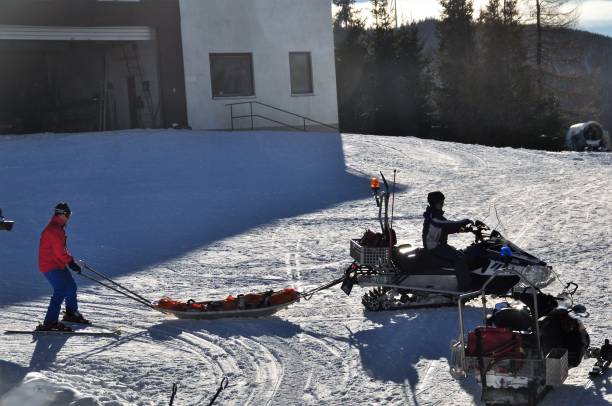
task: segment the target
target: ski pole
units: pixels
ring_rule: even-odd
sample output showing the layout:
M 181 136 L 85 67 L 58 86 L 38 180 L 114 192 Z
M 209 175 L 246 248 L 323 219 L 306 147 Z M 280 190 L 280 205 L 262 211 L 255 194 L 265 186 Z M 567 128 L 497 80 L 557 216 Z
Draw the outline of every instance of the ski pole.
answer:
M 89 276 L 82 273 L 80 273 L 81 276 L 87 279 L 97 283 L 124 296 L 138 302 L 139 303 L 156 310 L 154 306 L 149 302 L 130 295 L 114 287 L 99 280 Z
M 209 406 L 212 406 L 222 391 L 227 388 L 229 381 L 227 377 L 228 376 L 224 376 L 221 381 L 220 385 L 217 391 L 211 400 L 209 404 Z
M 134 292 L 122 285 L 114 281 L 108 277 L 101 273 L 95 270 L 83 262 L 84 267 L 95 274 L 110 282 L 116 286 L 124 290 L 134 296 L 145 302 L 150 303 L 150 301 L 142 296 Z

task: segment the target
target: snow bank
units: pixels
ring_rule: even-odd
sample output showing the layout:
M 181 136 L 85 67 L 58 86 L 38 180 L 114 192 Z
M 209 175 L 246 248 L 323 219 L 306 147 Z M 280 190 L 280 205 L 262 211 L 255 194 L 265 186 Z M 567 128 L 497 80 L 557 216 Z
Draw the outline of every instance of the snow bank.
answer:
M 22 382 L 0 397 L 0 406 L 85 406 L 92 406 L 100 404 L 93 399 L 88 397 L 83 397 L 76 391 L 69 387 L 56 384 L 48 380 L 40 373 L 33 372 L 26 375 Z

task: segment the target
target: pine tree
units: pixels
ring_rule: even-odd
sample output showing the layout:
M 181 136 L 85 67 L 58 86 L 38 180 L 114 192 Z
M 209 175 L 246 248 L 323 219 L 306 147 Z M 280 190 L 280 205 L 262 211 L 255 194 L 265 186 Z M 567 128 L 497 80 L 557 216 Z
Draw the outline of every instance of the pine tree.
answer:
M 375 29 L 386 30 L 392 29 L 391 18 L 389 14 L 389 4 L 388 0 L 370 0 L 372 7 L 372 11 L 371 11 L 375 21 L 374 24 Z
M 540 91 L 542 91 L 542 83 L 546 62 L 550 63 L 552 59 L 551 44 L 547 43 L 545 36 L 549 31 L 561 28 L 568 28 L 574 25 L 578 17 L 578 9 L 574 0 L 532 0 L 528 2 L 533 8 L 532 13 L 535 21 L 536 31 L 535 45 L 536 51 L 536 63 L 539 75 L 538 80 Z
M 358 16 L 355 12 L 354 8 L 355 0 L 333 0 L 333 4 L 339 8 L 334 17 L 334 26 L 346 28 L 347 27 L 352 27 L 359 24 L 359 20 Z
M 375 24 L 370 33 L 370 44 L 369 57 L 370 78 L 367 89 L 371 97 L 371 109 L 370 113 L 371 121 L 371 127 L 376 134 L 390 134 L 393 130 L 394 115 L 392 107 L 394 90 L 394 76 L 398 73 L 394 47 L 394 34 L 391 23 L 391 19 L 388 13 L 388 0 L 371 0 L 372 6 L 372 13 L 375 19 Z
M 342 131 L 363 132 L 366 113 L 369 104 L 368 93 L 363 91 L 363 85 L 369 81 L 367 67 L 364 62 L 367 58 L 368 49 L 364 24 L 354 9 L 354 0 L 334 0 L 334 4 L 340 7 L 334 25 L 335 54 L 337 85 L 338 104 L 340 127 Z
M 419 33 L 416 24 L 408 26 L 402 26 L 396 32 L 395 50 L 398 69 L 398 73 L 394 82 L 395 96 L 394 112 L 396 116 L 395 124 L 396 126 L 395 133 L 402 135 L 417 135 L 426 137 L 429 135 L 431 111 L 430 95 L 431 89 L 431 77 L 428 71 L 428 63 L 423 54 L 423 46 L 419 38 Z
M 483 142 L 496 144 L 500 144 L 508 135 L 509 126 L 520 125 L 511 117 L 519 114 L 526 95 L 519 90 L 525 90 L 524 81 L 529 79 L 525 75 L 526 57 L 525 48 L 521 42 L 521 28 L 519 24 L 516 6 L 516 0 L 505 0 L 502 5 L 500 0 L 490 0 L 485 9 L 481 13 L 479 21 L 482 27 L 482 49 L 480 69 L 479 104 L 481 108 L 479 121 L 484 132 L 479 134 Z
M 473 21 L 473 5 L 471 1 L 463 0 L 441 0 L 442 14 L 438 27 L 438 34 L 440 42 L 438 56 L 438 85 L 436 101 L 441 123 L 446 129 L 446 136 L 465 141 L 470 141 L 471 131 L 470 124 L 475 123 L 477 114 L 476 95 L 473 91 L 476 82 L 474 65 L 476 61 L 475 46 L 475 31 Z
M 482 11 L 479 21 L 482 29 L 479 83 L 478 93 L 479 97 L 479 141 L 491 145 L 507 145 L 532 147 L 541 146 L 542 139 L 539 135 L 558 131 L 559 125 L 557 106 L 553 99 L 544 97 L 536 90 L 537 72 L 527 61 L 527 47 L 524 41 L 524 26 L 520 24 L 517 0 L 489 0 L 486 9 Z

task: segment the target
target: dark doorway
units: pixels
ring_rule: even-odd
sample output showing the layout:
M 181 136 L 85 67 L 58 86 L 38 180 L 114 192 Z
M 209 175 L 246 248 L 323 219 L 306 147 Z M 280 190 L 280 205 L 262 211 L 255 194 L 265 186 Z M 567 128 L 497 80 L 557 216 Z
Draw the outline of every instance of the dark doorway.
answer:
M 64 132 L 112 130 L 141 127 L 156 127 L 160 125 L 161 109 L 156 49 L 155 44 L 123 42 L 61 41 L 0 41 L 0 53 L 3 62 L 0 66 L 0 133 Z

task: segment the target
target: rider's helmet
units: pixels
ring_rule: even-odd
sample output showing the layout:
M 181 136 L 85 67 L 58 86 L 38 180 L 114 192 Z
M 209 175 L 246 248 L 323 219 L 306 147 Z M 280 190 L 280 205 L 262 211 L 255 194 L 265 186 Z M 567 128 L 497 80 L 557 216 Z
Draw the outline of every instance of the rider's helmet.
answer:
M 445 199 L 445 197 L 443 193 L 439 191 L 433 191 L 435 192 L 430 192 L 427 197 L 427 200 L 430 206 L 433 206 L 437 204 L 442 202 L 443 203 Z

